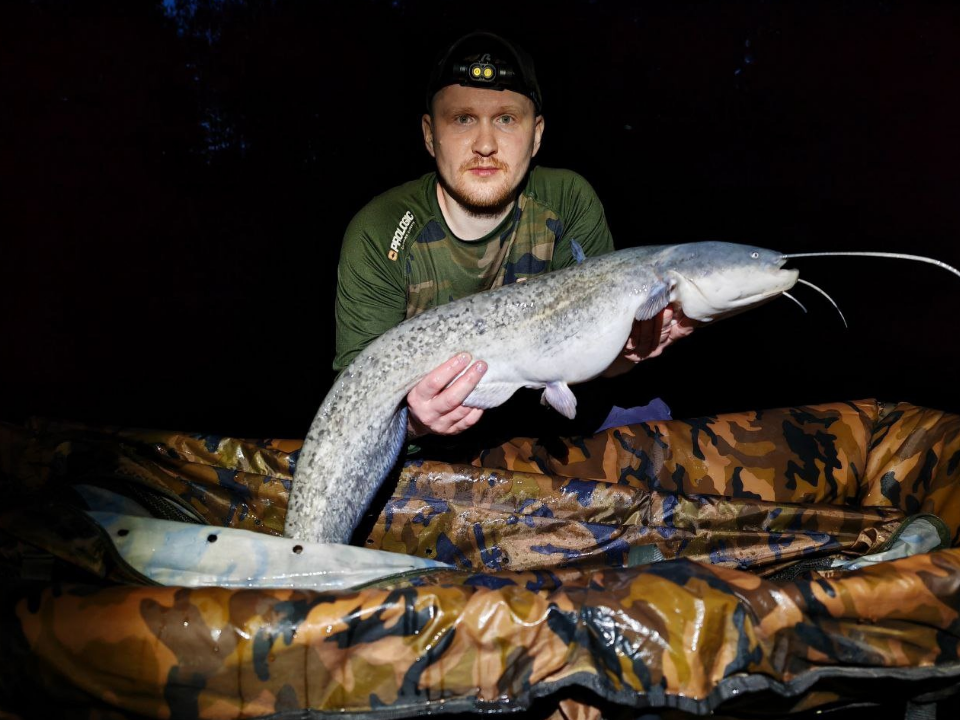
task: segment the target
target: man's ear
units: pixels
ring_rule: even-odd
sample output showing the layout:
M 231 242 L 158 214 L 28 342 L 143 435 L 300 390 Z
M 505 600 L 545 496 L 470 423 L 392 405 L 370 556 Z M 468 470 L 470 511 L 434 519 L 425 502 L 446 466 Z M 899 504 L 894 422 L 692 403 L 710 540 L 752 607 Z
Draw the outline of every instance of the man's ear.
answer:
M 430 155 L 435 158 L 433 123 L 432 117 L 428 114 L 424 114 L 422 117 L 422 128 L 425 146 Z
M 538 115 L 535 120 L 534 137 L 534 143 L 532 156 L 536 156 L 540 146 L 544 129 L 544 118 L 542 115 Z

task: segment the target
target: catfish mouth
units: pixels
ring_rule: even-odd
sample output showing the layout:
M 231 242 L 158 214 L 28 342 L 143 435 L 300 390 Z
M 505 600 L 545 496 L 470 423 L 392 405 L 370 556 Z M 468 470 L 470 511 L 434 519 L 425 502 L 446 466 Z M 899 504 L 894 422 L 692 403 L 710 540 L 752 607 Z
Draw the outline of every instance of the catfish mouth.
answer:
M 673 296 L 679 302 L 684 314 L 695 320 L 706 322 L 735 314 L 775 299 L 795 285 L 799 276 L 799 270 L 782 268 L 787 258 L 782 258 L 775 269 L 757 271 L 746 267 L 743 272 L 714 273 L 697 282 L 674 270 L 675 282 Z

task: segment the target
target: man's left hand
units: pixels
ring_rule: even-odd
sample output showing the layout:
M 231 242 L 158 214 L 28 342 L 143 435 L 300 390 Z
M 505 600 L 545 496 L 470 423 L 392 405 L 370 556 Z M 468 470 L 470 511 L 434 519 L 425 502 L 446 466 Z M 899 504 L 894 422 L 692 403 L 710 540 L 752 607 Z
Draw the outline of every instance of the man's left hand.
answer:
M 623 350 L 620 355 L 603 374 L 604 377 L 613 377 L 624 373 L 641 361 L 659 356 L 664 349 L 678 340 L 691 334 L 699 323 L 685 316 L 680 309 L 669 305 L 655 317 L 648 320 L 635 321 L 631 333 Z

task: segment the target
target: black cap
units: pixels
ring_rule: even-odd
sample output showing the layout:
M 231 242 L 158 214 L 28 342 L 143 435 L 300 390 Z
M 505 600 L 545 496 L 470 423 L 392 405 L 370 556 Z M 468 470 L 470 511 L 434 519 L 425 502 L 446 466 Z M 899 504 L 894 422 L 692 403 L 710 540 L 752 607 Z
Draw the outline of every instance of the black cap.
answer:
M 532 59 L 525 51 L 493 33 L 474 32 L 464 36 L 452 44 L 437 61 L 431 73 L 426 94 L 427 110 L 431 108 L 433 96 L 442 88 L 452 84 L 498 90 L 510 90 L 528 97 L 533 101 L 536 113 L 541 114 L 542 101 Z

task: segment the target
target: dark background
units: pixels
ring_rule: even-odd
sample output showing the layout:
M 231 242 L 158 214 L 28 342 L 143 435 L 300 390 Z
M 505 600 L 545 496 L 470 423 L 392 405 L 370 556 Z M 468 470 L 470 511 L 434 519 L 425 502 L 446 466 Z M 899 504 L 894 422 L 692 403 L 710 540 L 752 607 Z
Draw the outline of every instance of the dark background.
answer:
M 359 0 L 348 3 L 225 0 L 84 2 L 5 2 L 0 25 L 0 294 L 0 419 L 18 422 L 31 415 L 260 437 L 303 435 L 332 378 L 333 300 L 338 249 L 347 221 L 371 197 L 432 168 L 418 129 L 429 62 L 446 43 L 468 29 L 489 29 L 514 38 L 536 57 L 545 99 L 546 132 L 539 163 L 578 170 L 597 188 L 619 246 L 712 239 L 745 242 L 790 252 L 854 248 L 923 253 L 960 266 L 960 121 L 960 8 L 957 3 L 823 2 L 613 2 L 485 3 Z M 870 397 L 960 411 L 955 314 L 960 310 L 960 279 L 935 268 L 886 260 L 797 259 L 803 277 L 830 291 L 848 317 L 848 331 L 824 299 L 800 288 L 809 316 L 784 299 L 702 331 L 627 376 L 625 401 L 661 394 L 679 416 Z

